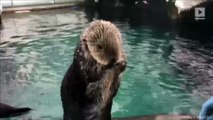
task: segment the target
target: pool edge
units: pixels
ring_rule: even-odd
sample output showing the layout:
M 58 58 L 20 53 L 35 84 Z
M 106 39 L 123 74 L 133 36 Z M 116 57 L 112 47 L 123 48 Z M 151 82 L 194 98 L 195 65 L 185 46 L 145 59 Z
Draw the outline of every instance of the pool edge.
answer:
M 65 8 L 73 6 L 84 6 L 84 2 L 82 1 L 80 2 L 75 2 L 60 4 L 53 4 L 43 5 L 39 5 L 27 6 L 13 7 L 3 8 L 3 11 L 1 12 L 5 13 L 19 11 L 34 11 L 41 10 L 56 9 Z

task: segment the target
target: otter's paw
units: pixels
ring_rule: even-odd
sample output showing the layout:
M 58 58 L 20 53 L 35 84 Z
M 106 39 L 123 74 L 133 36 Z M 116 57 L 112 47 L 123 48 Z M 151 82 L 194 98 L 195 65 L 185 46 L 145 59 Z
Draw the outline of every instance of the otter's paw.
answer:
M 98 82 L 92 82 L 94 83 L 89 83 L 88 87 L 87 85 L 86 93 L 85 94 L 90 98 L 95 98 L 93 97 L 98 96 L 100 90 L 100 86 Z
M 116 65 L 115 65 L 117 69 L 121 72 L 123 72 L 125 70 L 127 63 L 126 61 L 123 61 L 116 63 Z

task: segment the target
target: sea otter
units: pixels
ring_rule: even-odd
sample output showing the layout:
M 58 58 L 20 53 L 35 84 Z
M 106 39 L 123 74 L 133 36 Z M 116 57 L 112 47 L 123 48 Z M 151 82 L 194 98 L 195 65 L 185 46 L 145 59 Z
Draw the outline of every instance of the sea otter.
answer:
M 74 53 L 74 57 L 73 62 L 66 73 L 62 82 L 61 89 L 61 96 L 62 104 L 64 112 L 63 120 L 111 120 L 111 110 L 113 99 L 117 92 L 119 87 L 121 74 L 125 69 L 127 62 L 127 60 L 123 50 L 121 33 L 115 25 L 110 22 L 101 20 L 97 20 L 90 23 L 89 27 L 85 29 L 80 38 L 80 42 L 78 43 Z

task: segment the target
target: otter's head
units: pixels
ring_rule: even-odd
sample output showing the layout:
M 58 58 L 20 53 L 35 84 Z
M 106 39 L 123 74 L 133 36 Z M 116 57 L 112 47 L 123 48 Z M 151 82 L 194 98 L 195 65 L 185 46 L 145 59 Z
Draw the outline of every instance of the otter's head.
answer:
M 99 63 L 103 65 L 107 65 L 111 63 L 115 63 L 120 61 L 122 59 L 123 55 L 122 41 L 121 34 L 117 27 L 110 22 L 101 20 L 97 20 L 93 22 L 89 24 L 89 26 L 83 33 L 81 37 L 81 43 L 82 43 L 86 46 L 88 54 L 90 54 L 91 57 Z

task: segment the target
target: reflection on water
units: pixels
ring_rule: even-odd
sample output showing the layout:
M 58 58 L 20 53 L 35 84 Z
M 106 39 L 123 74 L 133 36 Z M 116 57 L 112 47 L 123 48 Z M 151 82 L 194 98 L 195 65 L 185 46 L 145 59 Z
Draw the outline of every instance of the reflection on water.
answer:
M 123 77 L 121 86 L 119 92 L 114 101 L 112 112 L 113 116 L 126 116 L 152 114 L 172 114 L 176 113 L 185 114 L 198 114 L 201 105 L 204 100 L 213 94 L 211 86 L 213 73 L 212 68 L 212 47 L 208 44 L 203 44 L 193 41 L 180 38 L 173 32 L 153 27 L 149 25 L 143 25 L 139 27 L 133 27 L 125 20 L 116 20 L 115 18 L 114 22 L 121 30 L 124 41 L 124 47 L 128 57 L 128 65 Z M 81 32 L 86 25 L 92 20 L 97 18 L 88 14 L 83 11 L 74 11 L 67 8 L 62 10 L 55 10 L 35 12 L 19 14 L 4 14 L 3 19 L 4 25 L 4 29 L 0 31 L 1 38 L 0 49 L 0 101 L 6 103 L 17 106 L 28 106 L 34 108 L 30 114 L 21 117 L 21 119 L 27 118 L 38 119 L 62 119 L 62 111 L 59 91 L 62 78 L 72 61 L 73 53 Z
M 212 43 L 202 43 L 202 44 L 198 42 L 186 40 L 178 38 L 176 39 L 180 42 L 176 42 L 176 49 L 172 54 L 171 60 L 176 63 L 175 65 L 177 69 L 178 69 L 183 73 L 187 75 L 187 83 L 189 88 L 191 88 L 191 92 L 194 94 L 199 94 L 200 96 L 204 96 L 213 95 L 213 88 L 211 87 L 213 84 L 212 85 L 213 75 L 213 66 L 212 62 L 213 58 L 212 49 L 213 51 Z

